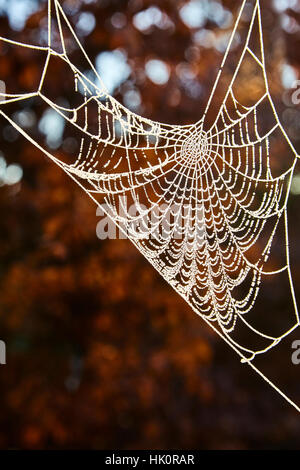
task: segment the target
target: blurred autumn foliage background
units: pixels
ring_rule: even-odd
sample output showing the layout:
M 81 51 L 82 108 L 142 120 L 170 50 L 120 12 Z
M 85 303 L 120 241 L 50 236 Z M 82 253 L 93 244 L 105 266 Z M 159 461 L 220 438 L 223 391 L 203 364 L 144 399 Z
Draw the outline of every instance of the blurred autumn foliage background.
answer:
M 1 409 L 0 448 L 96 448 L 100 449 L 175 448 L 231 449 L 264 448 L 299 448 L 300 422 L 298 414 L 246 366 L 240 365 L 237 357 L 171 289 L 127 240 L 99 241 L 96 236 L 96 208 L 78 187 L 37 149 L 16 132 L 5 120 L 1 118 L 0 195 L 0 337 L 7 343 L 7 365 L 0 368 Z M 199 120 L 218 70 L 240 2 L 207 0 L 176 1 L 168 0 L 63 0 L 62 4 L 80 39 L 114 96 L 137 113 L 162 122 L 187 124 Z M 268 55 L 272 56 L 272 87 L 280 115 L 295 145 L 299 150 L 300 109 L 290 103 L 289 94 L 300 67 L 300 6 L 296 0 L 262 0 L 262 7 Z M 0 5 L 0 35 L 26 43 L 41 43 L 47 33 L 47 10 L 45 1 L 25 0 L 1 0 Z M 0 79 L 13 87 L 31 92 L 43 65 L 28 54 L 20 54 L 0 41 Z M 33 103 L 15 105 L 11 115 L 27 129 L 34 129 L 52 150 L 62 146 L 66 152 L 72 144 L 72 136 L 65 136 L 62 124 L 45 112 L 38 116 Z M 300 207 L 296 180 L 290 205 L 292 251 L 296 289 L 300 281 L 300 250 L 297 246 Z M 63 79 L 58 72 L 53 78 L 57 93 L 64 99 Z M 291 374 L 293 386 L 299 391 L 299 372 L 294 365 Z

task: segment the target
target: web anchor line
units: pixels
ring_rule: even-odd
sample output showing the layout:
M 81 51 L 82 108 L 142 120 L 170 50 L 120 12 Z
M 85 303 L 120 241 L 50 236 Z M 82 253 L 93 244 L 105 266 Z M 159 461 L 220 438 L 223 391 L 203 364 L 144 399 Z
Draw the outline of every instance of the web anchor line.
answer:
M 109 94 L 92 62 L 82 46 L 58 0 L 48 0 L 48 46 L 40 46 L 25 44 L 4 38 L 0 39 L 8 44 L 40 51 L 46 55 L 38 89 L 34 92 L 25 94 L 0 94 L 5 100 L 0 103 L 0 114 L 21 134 L 70 176 L 99 207 L 97 196 L 102 195 L 108 208 L 100 207 L 114 222 L 159 273 L 206 323 L 240 356 L 242 363 L 247 364 L 299 412 L 299 407 L 254 365 L 255 358 L 270 351 L 299 326 L 300 322 L 290 265 L 287 207 L 295 166 L 299 156 L 281 123 L 270 93 L 266 70 L 260 1 L 252 0 L 253 9 L 241 53 L 223 100 L 212 124 L 208 124 L 208 118 L 248 0 L 243 0 L 223 59 L 202 117 L 193 125 L 170 125 L 144 118 L 124 107 Z M 72 164 L 67 164 L 42 146 L 5 112 L 6 104 L 25 101 L 33 98 L 40 99 L 61 117 L 80 135 L 80 148 Z M 256 326 L 249 315 L 254 309 L 265 277 L 285 276 L 289 285 L 293 308 L 293 325 L 280 334 L 272 334 Z M 74 79 L 74 91 L 82 100 L 76 108 L 63 106 L 47 96 L 45 84 L 52 59 L 63 61 Z M 236 88 L 245 61 L 253 61 L 263 84 L 262 92 L 253 105 L 247 106 L 240 101 Z M 287 169 L 280 172 L 273 166 L 274 137 L 280 138 L 287 146 L 291 161 Z M 284 261 L 273 267 L 273 246 L 280 226 L 284 228 Z M 71 41 L 81 53 L 91 74 L 83 73 L 70 58 L 72 53 L 67 46 Z M 235 338 L 236 331 L 242 327 L 253 337 L 262 341 L 263 346 L 255 347 Z M 128 198 L 139 208 L 134 216 L 124 205 L 122 215 L 116 212 L 117 203 Z M 91 126 L 91 107 L 97 110 L 97 128 Z M 140 238 L 127 229 L 137 223 L 141 232 Z M 149 223 L 145 223 L 145 218 L 156 211 L 157 217 Z M 269 116 L 269 124 L 264 118 L 267 108 Z M 255 37 L 258 49 L 252 44 Z M 168 217 L 173 209 L 173 218 Z

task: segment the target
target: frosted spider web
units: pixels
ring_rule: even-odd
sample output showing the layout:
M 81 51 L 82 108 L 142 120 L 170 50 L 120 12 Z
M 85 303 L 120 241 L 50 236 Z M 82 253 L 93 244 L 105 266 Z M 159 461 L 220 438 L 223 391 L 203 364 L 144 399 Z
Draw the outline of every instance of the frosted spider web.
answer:
M 237 35 L 237 30 L 249 4 L 243 1 L 218 74 L 202 118 L 193 125 L 169 125 L 143 118 L 125 108 L 108 93 L 100 77 L 79 41 L 58 0 L 48 1 L 48 45 L 44 47 L 19 43 L 5 38 L 0 39 L 11 44 L 45 52 L 45 61 L 38 90 L 27 94 L 3 94 L 5 98 L 0 113 L 16 129 L 65 171 L 99 205 L 100 194 L 106 205 L 106 212 L 161 275 L 185 300 L 239 355 L 242 361 L 248 364 L 300 412 L 300 408 L 266 377 L 252 362 L 256 355 L 266 353 L 299 326 L 299 318 L 292 280 L 289 255 L 287 206 L 293 174 L 298 156 L 280 121 L 270 94 L 265 62 L 260 1 L 254 1 L 248 30 L 237 65 L 215 117 L 210 125 L 208 117 L 223 75 L 223 70 Z M 44 148 L 4 112 L 5 104 L 30 99 L 37 96 L 59 114 L 80 133 L 80 149 L 73 163 L 67 163 Z M 272 335 L 253 325 L 248 318 L 254 307 L 264 279 L 282 275 L 287 276 L 294 311 L 292 324 L 280 335 Z M 75 91 L 83 97 L 83 102 L 76 108 L 63 107 L 44 94 L 44 85 L 52 59 L 64 61 L 73 75 Z M 238 98 L 235 88 L 245 60 L 252 60 L 260 75 L 263 91 L 252 106 L 244 106 Z M 274 141 L 279 137 L 287 145 L 290 158 L 288 168 L 280 172 L 272 160 Z M 70 36 L 83 55 L 93 76 L 83 72 L 71 61 L 68 46 Z M 272 249 L 279 227 L 283 227 L 285 241 L 283 262 L 278 265 L 272 261 Z M 241 325 L 253 335 L 261 339 L 263 346 L 254 348 L 236 339 L 235 332 Z M 137 209 L 136 214 L 131 214 L 124 202 L 121 215 L 117 206 L 127 198 Z M 92 108 L 96 113 L 96 120 L 91 123 Z M 139 226 L 139 236 L 133 231 L 132 226 Z M 60 52 L 55 46 L 55 41 L 61 44 Z M 269 123 L 262 119 L 267 113 Z

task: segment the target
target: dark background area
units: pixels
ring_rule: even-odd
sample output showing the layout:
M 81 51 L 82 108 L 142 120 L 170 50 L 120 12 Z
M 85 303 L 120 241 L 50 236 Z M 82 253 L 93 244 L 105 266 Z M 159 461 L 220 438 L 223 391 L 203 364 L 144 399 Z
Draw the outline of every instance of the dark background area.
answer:
M 77 186 L 38 150 L 1 119 L 0 193 L 0 337 L 7 343 L 7 365 L 0 368 L 1 413 L 0 426 L 0 448 L 60 449 L 71 448 L 124 449 L 157 448 L 240 449 L 299 448 L 300 415 L 245 365 L 241 365 L 238 358 L 159 276 L 128 240 L 98 240 L 96 236 L 96 208 Z M 66 0 L 61 2 L 86 50 L 99 69 L 115 97 L 137 113 L 162 122 L 185 124 L 197 121 L 201 116 L 218 70 L 240 2 L 227 0 L 200 2 L 131 0 L 127 2 L 119 0 Z M 262 0 L 262 11 L 271 88 L 281 119 L 299 152 L 299 109 L 290 102 L 291 89 L 298 76 L 300 59 L 300 2 L 289 0 Z M 0 35 L 28 43 L 42 43 L 45 39 L 47 20 L 46 3 L 32 0 L 1 1 Z M 43 65 L 32 55 L 24 56 L 0 42 L 0 79 L 13 89 L 32 90 Z M 20 105 L 14 107 L 11 114 L 55 150 L 62 147 L 66 150 L 72 142 L 63 132 L 62 124 L 44 111 L 39 115 L 33 105 Z M 299 202 L 299 181 L 296 176 L 289 206 L 292 266 L 297 295 L 300 293 Z M 299 395 L 299 366 L 293 366 L 281 377 Z M 53 78 L 53 86 L 63 101 L 65 94 L 63 79 L 58 72 Z M 282 365 L 275 361 L 269 366 L 278 372 Z M 287 292 L 287 305 L 291 295 Z

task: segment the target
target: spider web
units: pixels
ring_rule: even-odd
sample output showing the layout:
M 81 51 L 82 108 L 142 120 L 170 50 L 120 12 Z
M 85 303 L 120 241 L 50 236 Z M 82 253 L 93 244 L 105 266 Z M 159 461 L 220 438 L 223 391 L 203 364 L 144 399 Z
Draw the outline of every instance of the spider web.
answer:
M 183 126 L 169 125 L 140 117 L 123 106 L 108 93 L 100 77 L 79 41 L 58 0 L 49 1 L 48 45 L 44 47 L 18 43 L 2 37 L 5 42 L 45 53 L 45 61 L 38 90 L 27 94 L 3 94 L 6 101 L 1 103 L 0 113 L 21 133 L 67 173 L 101 208 L 105 202 L 104 210 L 162 276 L 189 304 L 245 361 L 300 412 L 298 407 L 260 371 L 251 363 L 255 356 L 269 351 L 300 325 L 291 273 L 289 253 L 287 206 L 291 183 L 298 156 L 280 121 L 271 97 L 266 72 L 260 4 L 258 0 L 254 2 L 246 37 L 242 41 L 242 49 L 230 82 L 215 114 L 212 112 L 223 77 L 223 69 L 237 37 L 237 30 L 246 12 L 246 0 L 242 4 L 223 60 L 202 118 L 196 124 Z M 44 148 L 3 111 L 6 104 L 39 97 L 69 123 L 80 134 L 80 147 L 73 162 L 65 162 Z M 271 325 L 266 329 L 252 318 L 252 314 L 263 284 L 271 277 L 286 278 L 291 293 L 293 316 L 288 318 L 286 331 L 270 333 Z M 64 61 L 72 75 L 74 88 L 81 100 L 77 107 L 70 108 L 62 106 L 45 93 L 45 82 L 51 73 L 51 63 L 56 60 Z M 259 94 L 250 106 L 244 104 L 239 92 L 250 64 L 259 80 Z M 86 61 L 88 73 L 82 72 L 70 58 L 74 46 L 78 48 Z M 284 144 L 287 167 L 280 171 L 275 157 L 278 140 Z M 277 256 L 278 250 L 273 248 L 283 238 L 281 256 Z M 237 330 L 247 332 L 243 337 L 238 337 Z M 133 204 L 136 209 L 134 213 L 129 209 Z

